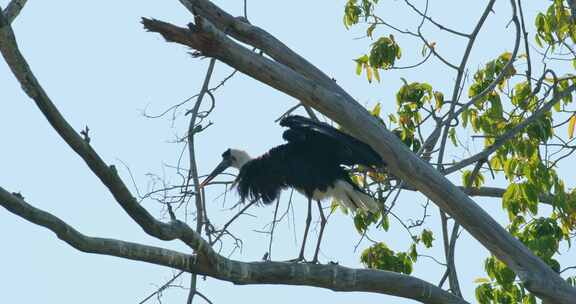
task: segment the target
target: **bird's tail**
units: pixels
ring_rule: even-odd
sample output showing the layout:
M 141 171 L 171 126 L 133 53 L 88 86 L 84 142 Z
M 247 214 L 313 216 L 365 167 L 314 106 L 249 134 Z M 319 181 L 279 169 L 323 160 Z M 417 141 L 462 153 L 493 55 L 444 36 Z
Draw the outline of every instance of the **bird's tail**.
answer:
M 355 211 L 359 208 L 366 211 L 377 212 L 380 210 L 380 205 L 376 200 L 365 193 L 357 187 L 356 187 L 349 182 L 342 180 L 338 180 L 334 186 L 334 196 L 339 203 L 343 206 L 352 210 Z

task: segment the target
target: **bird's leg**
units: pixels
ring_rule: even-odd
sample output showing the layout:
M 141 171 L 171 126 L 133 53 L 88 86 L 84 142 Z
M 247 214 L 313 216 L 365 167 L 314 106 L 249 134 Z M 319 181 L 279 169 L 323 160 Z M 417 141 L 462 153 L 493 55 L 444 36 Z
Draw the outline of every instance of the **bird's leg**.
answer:
M 320 230 L 315 252 L 313 259 L 310 263 L 317 263 L 318 261 L 318 256 L 320 248 L 321 241 L 323 236 L 324 229 L 327 222 L 326 218 L 323 211 L 320 201 L 317 201 L 317 204 L 319 211 L 321 221 L 320 222 Z
M 311 209 L 312 199 L 308 197 L 308 211 L 306 221 L 306 225 L 305 227 L 303 239 L 299 256 L 295 259 L 291 260 L 293 262 L 297 262 L 304 261 L 304 252 L 308 234 L 311 221 Z

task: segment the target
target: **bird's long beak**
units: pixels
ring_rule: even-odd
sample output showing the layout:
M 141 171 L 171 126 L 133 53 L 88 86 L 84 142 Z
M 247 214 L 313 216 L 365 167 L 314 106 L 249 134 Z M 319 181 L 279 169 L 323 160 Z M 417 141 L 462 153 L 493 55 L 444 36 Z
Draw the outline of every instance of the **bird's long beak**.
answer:
M 202 188 L 205 186 L 213 179 L 218 175 L 231 166 L 231 160 L 227 159 L 223 159 L 220 163 L 204 180 L 200 185 L 199 187 Z

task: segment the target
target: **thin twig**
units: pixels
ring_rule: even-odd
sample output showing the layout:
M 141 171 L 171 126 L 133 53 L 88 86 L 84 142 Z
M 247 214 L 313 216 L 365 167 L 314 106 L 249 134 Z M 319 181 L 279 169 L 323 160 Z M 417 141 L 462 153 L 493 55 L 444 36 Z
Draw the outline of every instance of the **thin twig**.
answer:
M 271 259 L 272 257 L 272 246 L 274 233 L 277 221 L 277 214 L 280 202 L 280 197 L 278 197 L 274 212 L 272 224 L 270 231 L 270 237 L 268 249 L 268 259 Z
M 187 139 L 188 139 L 188 143 L 190 166 L 189 175 L 187 181 L 187 185 L 190 180 L 192 180 L 195 188 L 196 220 L 196 232 L 201 235 L 203 225 L 208 223 L 205 208 L 205 203 L 202 190 L 201 191 L 200 186 L 196 161 L 194 139 L 197 132 L 196 127 L 196 120 L 198 115 L 198 111 L 202 102 L 204 96 L 208 90 L 210 80 L 214 70 L 216 59 L 212 58 L 210 61 L 202 88 L 199 94 L 194 108 L 192 111 L 192 116 L 189 123 Z M 190 289 L 187 300 L 187 304 L 191 304 L 196 293 L 197 295 L 197 287 L 196 289 L 197 277 L 196 273 L 191 275 Z M 184 192 L 188 192 L 186 188 Z
M 183 271 L 181 271 L 175 275 L 171 279 L 161 286 L 155 291 L 139 302 L 139 304 L 143 304 L 153 297 L 160 293 L 171 285 L 172 283 L 173 282 L 185 272 Z
M 528 40 L 528 34 L 526 30 L 525 23 L 524 15 L 522 5 L 522 0 L 518 0 L 518 8 L 520 16 L 521 25 L 523 38 L 524 40 L 524 47 L 526 54 L 527 69 L 526 72 L 526 78 L 529 84 L 531 84 L 532 67 L 531 64 L 530 50 Z
M 436 26 L 440 29 L 449 32 L 458 36 L 469 38 L 470 34 L 463 33 L 449 28 L 435 21 L 430 17 L 423 13 L 410 2 L 407 0 L 403 1 L 410 7 L 418 14 L 426 20 L 427 20 Z

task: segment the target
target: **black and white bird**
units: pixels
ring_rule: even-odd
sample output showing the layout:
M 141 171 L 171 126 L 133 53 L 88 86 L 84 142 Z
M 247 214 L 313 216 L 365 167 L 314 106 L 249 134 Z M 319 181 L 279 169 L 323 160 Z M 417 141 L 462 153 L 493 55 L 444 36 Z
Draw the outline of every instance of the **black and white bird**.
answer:
M 279 125 L 289 128 L 282 134 L 287 143 L 273 148 L 260 157 L 252 158 L 244 151 L 230 148 L 222 154 L 222 161 L 207 177 L 199 187 L 204 187 L 215 177 L 231 166 L 239 170 L 234 184 L 237 188 L 242 201 L 248 199 L 252 201 L 259 200 L 268 205 L 276 200 L 283 189 L 291 187 L 308 197 L 308 213 L 302 246 L 297 261 L 304 261 L 304 250 L 311 218 L 311 202 L 316 199 L 321 218 L 319 237 L 312 262 L 317 262 L 320 243 L 326 221 L 320 201 L 331 197 L 343 206 L 354 211 L 359 209 L 372 212 L 380 211 L 380 204 L 367 194 L 351 179 L 349 171 L 352 166 L 361 165 L 371 168 L 383 167 L 384 163 L 380 156 L 367 144 L 325 123 L 315 121 L 301 116 L 291 115 L 282 119 Z

